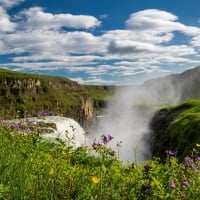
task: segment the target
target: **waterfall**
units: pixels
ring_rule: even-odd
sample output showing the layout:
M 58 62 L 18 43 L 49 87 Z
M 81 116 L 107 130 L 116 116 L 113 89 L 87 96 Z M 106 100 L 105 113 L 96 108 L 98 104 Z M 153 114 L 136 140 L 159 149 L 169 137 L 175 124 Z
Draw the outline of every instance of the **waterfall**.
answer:
M 41 118 L 36 117 L 28 118 L 25 119 L 34 123 L 42 123 L 43 125 L 38 128 L 39 134 L 44 138 L 49 140 L 53 142 L 56 142 L 57 137 L 58 138 L 65 142 L 67 143 L 65 144 L 75 147 L 79 147 L 83 145 L 85 145 L 85 133 L 84 129 L 80 126 L 80 124 L 73 119 L 59 116 L 45 116 Z

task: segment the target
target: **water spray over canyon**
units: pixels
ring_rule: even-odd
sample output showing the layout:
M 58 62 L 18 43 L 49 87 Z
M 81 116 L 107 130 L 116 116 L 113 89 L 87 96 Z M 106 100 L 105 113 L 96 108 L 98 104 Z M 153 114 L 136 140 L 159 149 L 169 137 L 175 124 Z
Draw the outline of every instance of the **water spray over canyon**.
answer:
M 166 106 L 168 104 L 172 104 L 180 102 L 180 90 L 178 94 L 174 88 L 170 76 L 161 81 L 157 80 L 156 82 L 148 82 L 143 85 L 137 86 L 124 86 L 120 87 L 116 92 L 115 96 L 109 104 L 107 109 L 104 114 L 103 117 L 99 118 L 93 134 L 90 135 L 90 141 L 95 138 L 98 140 L 102 134 L 108 134 L 113 135 L 114 139 L 110 145 L 115 151 L 119 152 L 119 156 L 122 160 L 127 161 L 135 161 L 133 149 L 135 146 L 137 157 L 137 161 L 143 161 L 151 157 L 150 147 L 149 140 L 149 123 L 156 109 L 162 106 Z M 117 144 L 120 144 L 121 148 L 117 148 Z

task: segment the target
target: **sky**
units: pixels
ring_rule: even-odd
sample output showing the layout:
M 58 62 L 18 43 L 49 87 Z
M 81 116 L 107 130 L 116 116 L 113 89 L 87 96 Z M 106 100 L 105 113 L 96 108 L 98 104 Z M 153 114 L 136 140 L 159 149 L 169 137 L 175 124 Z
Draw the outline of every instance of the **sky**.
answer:
M 81 84 L 98 85 L 115 85 L 142 84 L 145 80 L 165 76 L 169 74 L 180 73 L 186 70 L 200 65 L 200 0 L 194 0 L 101 0 L 4 0 L 0 0 L 0 67 L 17 71 L 50 75 L 66 77 Z

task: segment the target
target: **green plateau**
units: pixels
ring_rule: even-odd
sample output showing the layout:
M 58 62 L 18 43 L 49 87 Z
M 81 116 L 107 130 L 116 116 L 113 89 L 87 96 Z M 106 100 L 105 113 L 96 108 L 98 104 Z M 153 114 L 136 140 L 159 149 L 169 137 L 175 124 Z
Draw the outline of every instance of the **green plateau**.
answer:
M 0 103 L 1 107 L 0 114 L 3 118 L 8 119 L 33 116 L 39 111 L 46 112 L 52 115 L 62 115 L 68 117 L 73 118 L 83 125 L 85 123 L 93 118 L 101 109 L 105 107 L 106 103 L 111 97 L 114 91 L 114 86 L 85 86 L 66 78 L 60 77 L 41 75 L 37 74 L 23 73 L 12 71 L 4 69 L 0 69 Z

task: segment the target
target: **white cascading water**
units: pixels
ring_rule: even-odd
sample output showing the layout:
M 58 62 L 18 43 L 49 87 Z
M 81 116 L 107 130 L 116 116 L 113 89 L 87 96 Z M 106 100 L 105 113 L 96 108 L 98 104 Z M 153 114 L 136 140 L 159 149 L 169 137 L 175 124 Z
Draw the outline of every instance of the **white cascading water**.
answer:
M 42 122 L 46 124 L 55 124 L 56 128 L 51 127 L 47 128 L 48 127 L 42 128 L 44 129 L 39 131 L 41 131 L 41 136 L 44 138 L 54 142 L 56 141 L 56 138 L 58 138 L 62 140 L 67 143 L 67 144 L 76 148 L 77 147 L 81 147 L 79 146 L 85 145 L 85 133 L 84 129 L 80 126 L 80 124 L 73 119 L 59 116 L 44 116 L 46 117 L 39 118 L 35 117 L 31 118 L 26 118 L 30 121 L 35 122 Z

